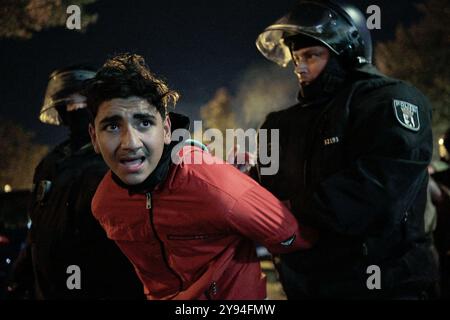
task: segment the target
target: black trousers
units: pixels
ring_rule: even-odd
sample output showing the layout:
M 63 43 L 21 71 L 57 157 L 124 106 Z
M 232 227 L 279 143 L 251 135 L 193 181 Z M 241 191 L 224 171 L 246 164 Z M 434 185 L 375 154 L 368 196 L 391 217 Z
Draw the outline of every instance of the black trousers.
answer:
M 340 279 L 333 283 L 331 276 L 325 274 L 322 279 L 319 274 L 309 275 L 296 272 L 286 264 L 281 261 L 275 264 L 280 276 L 280 280 L 288 300 L 313 300 L 317 299 L 334 300 L 340 300 L 344 299 L 353 300 L 421 300 L 437 299 L 438 295 L 437 284 L 435 283 L 429 286 L 420 288 L 411 288 L 401 287 L 389 290 L 370 290 L 364 288 L 365 282 L 359 286 L 354 283 L 345 283 Z M 353 291 L 348 288 L 354 288 L 358 286 L 358 289 Z M 325 290 L 328 285 L 329 291 Z M 342 288 L 341 292 L 338 288 Z M 320 285 L 320 291 L 318 288 Z

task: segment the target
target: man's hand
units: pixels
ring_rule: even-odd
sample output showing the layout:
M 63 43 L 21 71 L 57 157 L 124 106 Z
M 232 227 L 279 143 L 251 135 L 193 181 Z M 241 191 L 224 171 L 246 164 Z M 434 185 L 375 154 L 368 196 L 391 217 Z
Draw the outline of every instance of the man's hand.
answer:
M 239 152 L 240 146 L 236 145 L 228 152 L 227 157 L 227 163 L 231 164 L 232 165 L 242 172 L 248 175 L 250 171 L 250 169 L 256 165 L 256 155 L 253 154 L 249 152 Z

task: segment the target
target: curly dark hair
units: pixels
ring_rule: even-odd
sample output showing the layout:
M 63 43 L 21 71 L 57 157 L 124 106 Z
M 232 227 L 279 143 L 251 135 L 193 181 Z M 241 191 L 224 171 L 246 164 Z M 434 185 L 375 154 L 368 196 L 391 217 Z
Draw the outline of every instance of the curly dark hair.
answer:
M 92 117 L 91 122 L 95 119 L 99 107 L 102 102 L 117 98 L 127 98 L 131 96 L 135 96 L 146 99 L 150 105 L 155 106 L 160 114 L 164 118 L 167 112 L 167 108 L 169 104 L 175 105 L 180 95 L 176 91 L 170 90 L 165 82 L 154 75 L 150 70 L 143 57 L 136 54 L 125 53 L 116 56 L 107 60 L 101 68 L 97 72 L 94 78 L 86 80 L 86 86 L 83 93 L 87 98 L 87 105 Z

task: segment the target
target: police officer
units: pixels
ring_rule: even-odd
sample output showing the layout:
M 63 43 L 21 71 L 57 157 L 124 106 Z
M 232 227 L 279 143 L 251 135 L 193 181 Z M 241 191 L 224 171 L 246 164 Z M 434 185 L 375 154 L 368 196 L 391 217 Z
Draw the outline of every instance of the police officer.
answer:
M 431 296 L 437 276 L 437 267 L 430 250 L 429 239 L 424 232 L 424 213 L 428 177 L 427 168 L 432 156 L 431 108 L 426 97 L 414 87 L 404 82 L 381 75 L 372 64 L 372 43 L 364 15 L 356 7 L 336 1 L 298 1 L 291 11 L 261 33 L 256 42 L 257 48 L 267 58 L 285 67 L 292 60 L 299 87 L 298 103 L 290 108 L 268 114 L 262 129 L 279 129 L 280 169 L 276 175 L 261 175 L 261 183 L 282 200 L 286 201 L 300 222 L 318 230 L 319 239 L 313 249 L 281 256 L 278 268 L 288 299 L 312 298 L 348 298 L 419 299 Z
M 52 150 L 37 166 L 33 181 L 34 185 L 29 215 L 32 221 L 27 247 L 22 253 L 15 267 L 15 273 L 9 290 L 17 297 L 31 287 L 32 280 L 36 299 L 143 299 L 143 289 L 131 265 L 112 241 L 107 238 L 103 230 L 92 215 L 90 207 L 92 197 L 107 168 L 100 156 L 96 155 L 90 142 L 88 131 L 89 116 L 86 106 L 86 99 L 81 93 L 83 81 L 95 77 L 95 70 L 82 66 L 74 66 L 56 70 L 51 74 L 39 119 L 47 124 L 68 126 L 70 137 Z M 27 262 L 32 274 L 27 273 Z

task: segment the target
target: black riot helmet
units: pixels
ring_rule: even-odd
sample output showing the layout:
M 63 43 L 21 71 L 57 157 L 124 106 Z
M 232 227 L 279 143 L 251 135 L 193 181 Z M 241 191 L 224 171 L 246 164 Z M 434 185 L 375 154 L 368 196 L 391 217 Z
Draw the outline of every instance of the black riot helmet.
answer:
M 80 94 L 83 88 L 83 81 L 92 78 L 96 75 L 95 69 L 85 66 L 71 66 L 66 68 L 58 69 L 51 73 L 47 87 L 43 105 L 42 105 L 39 117 L 40 121 L 44 123 L 56 125 L 67 124 L 64 118 L 66 111 L 66 106 L 70 104 L 74 106 L 77 109 L 81 109 L 86 107 L 86 98 Z
M 439 155 L 442 161 L 443 161 L 450 164 L 450 128 L 448 128 L 446 132 L 444 134 L 439 140 Z
M 366 19 L 359 9 L 349 4 L 345 4 L 341 1 L 329 0 L 302 0 L 297 2 L 294 8 L 287 14 L 265 29 L 257 38 L 256 45 L 259 51 L 268 59 L 284 67 L 291 61 L 291 44 L 288 40 L 298 36 L 309 38 L 322 44 L 327 47 L 339 57 L 347 65 L 355 67 L 372 62 L 372 43 L 370 33 L 366 25 Z

